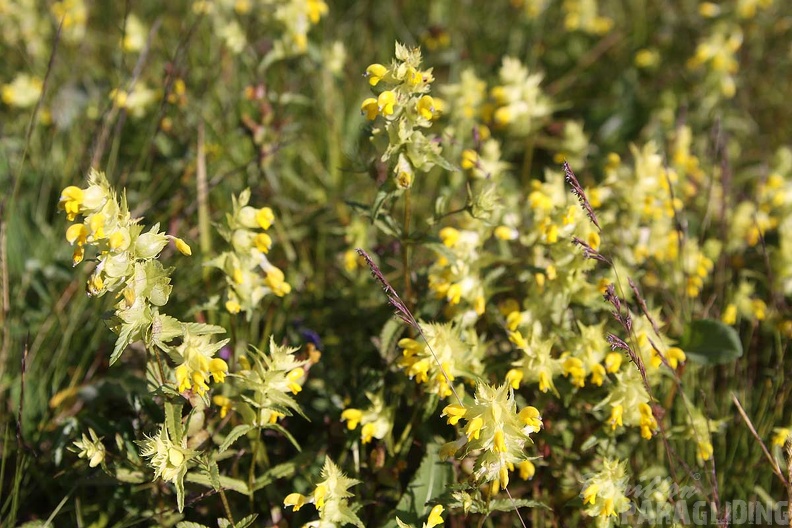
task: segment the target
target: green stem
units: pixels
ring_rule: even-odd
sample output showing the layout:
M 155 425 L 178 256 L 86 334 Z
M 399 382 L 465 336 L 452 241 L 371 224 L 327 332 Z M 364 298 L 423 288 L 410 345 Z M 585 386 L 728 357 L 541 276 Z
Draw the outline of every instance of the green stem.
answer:
M 235 528 L 235 522 L 232 515 L 228 501 L 223 489 L 220 487 L 219 493 L 228 519 L 231 524 L 232 528 Z
M 412 299 L 410 278 L 409 257 L 410 244 L 409 240 L 411 216 L 411 189 L 409 188 L 405 191 L 403 228 L 402 239 L 402 256 L 403 272 L 405 291 L 404 298 L 408 308 L 410 308 Z

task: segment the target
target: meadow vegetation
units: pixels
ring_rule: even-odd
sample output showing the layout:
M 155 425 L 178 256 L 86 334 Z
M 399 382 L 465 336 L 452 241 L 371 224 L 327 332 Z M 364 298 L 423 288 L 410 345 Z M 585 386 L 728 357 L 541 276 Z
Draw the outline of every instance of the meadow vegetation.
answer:
M 119 2 L 0 0 L 0 525 L 34 527 L 221 526 L 398 527 L 609 526 L 639 522 L 687 526 L 694 520 L 662 516 L 698 500 L 708 503 L 706 523 L 737 524 L 730 505 L 743 500 L 783 512 L 792 507 L 792 369 L 787 358 L 792 327 L 792 5 L 784 0 L 526 0 L 462 1 L 196 0 Z

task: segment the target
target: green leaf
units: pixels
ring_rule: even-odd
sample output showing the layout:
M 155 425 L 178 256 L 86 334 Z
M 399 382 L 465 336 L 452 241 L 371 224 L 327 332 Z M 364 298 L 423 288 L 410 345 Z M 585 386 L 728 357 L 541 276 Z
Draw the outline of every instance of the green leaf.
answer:
M 181 417 L 182 405 L 166 401 L 164 405 L 165 409 L 165 417 L 167 430 L 171 440 L 174 444 L 179 445 L 181 444 L 183 429 L 181 421 Z
M 280 425 L 278 424 L 267 424 L 263 426 L 262 425 L 262 429 L 273 429 L 279 432 L 286 437 L 295 448 L 299 452 L 303 451 L 301 447 L 294 437 L 292 436 L 290 432 Z
M 176 524 L 176 528 L 211 528 L 205 525 L 193 522 L 183 521 L 180 522 Z
M 254 427 L 244 424 L 242 424 L 235 427 L 228 435 L 220 446 L 218 450 L 221 453 L 230 447 L 237 439 L 246 434 Z
M 273 467 L 268 470 L 254 481 L 251 491 L 254 492 L 266 486 L 279 479 L 293 476 L 296 471 L 296 464 L 293 462 L 287 462 Z
M 214 459 L 208 459 L 208 475 L 211 483 L 215 491 L 220 491 L 220 478 L 218 465 Z
M 547 505 L 539 501 L 526 499 L 516 499 L 513 501 L 509 499 L 497 499 L 489 502 L 489 510 L 492 511 L 503 511 L 501 512 L 515 511 L 515 509 L 524 507 L 529 508 L 539 508 L 550 509 Z
M 716 365 L 730 362 L 742 356 L 743 350 L 739 336 L 735 329 L 719 321 L 710 319 L 699 319 L 691 322 L 687 327 L 680 342 L 680 346 L 684 351 L 689 360 L 706 365 Z
M 439 461 L 437 454 L 440 447 L 439 443 L 433 442 L 428 444 L 424 456 L 420 465 L 396 507 L 394 519 L 396 515 L 408 523 L 419 525 L 419 520 L 427 514 L 429 510 L 428 503 L 442 494 L 453 481 L 452 468 L 450 464 Z M 391 528 L 396 528 L 398 523 L 392 518 L 382 527 Z
M 388 201 L 402 191 L 390 189 L 386 189 L 387 182 L 378 192 L 372 205 L 370 215 L 372 223 L 377 220 L 377 218 L 381 209 L 385 204 Z
M 186 466 L 184 466 L 184 469 L 177 477 L 174 482 L 177 494 L 177 498 L 178 510 L 181 514 L 184 508 L 184 499 L 185 495 L 184 484 L 184 478 L 186 470 Z
M 249 489 L 245 482 L 225 476 L 220 476 L 220 486 L 225 489 L 234 491 L 244 495 L 249 495 Z M 209 478 L 205 473 L 198 473 L 192 472 L 187 474 L 186 479 L 189 482 L 201 485 L 208 488 L 213 488 Z
M 252 526 L 253 522 L 257 519 L 258 514 L 252 514 L 245 517 L 237 522 L 236 523 L 236 528 L 247 528 L 248 526 Z
M 129 344 L 131 335 L 136 328 L 134 325 L 128 324 L 124 324 L 115 343 L 113 351 L 110 358 L 109 363 L 112 366 L 118 359 Z

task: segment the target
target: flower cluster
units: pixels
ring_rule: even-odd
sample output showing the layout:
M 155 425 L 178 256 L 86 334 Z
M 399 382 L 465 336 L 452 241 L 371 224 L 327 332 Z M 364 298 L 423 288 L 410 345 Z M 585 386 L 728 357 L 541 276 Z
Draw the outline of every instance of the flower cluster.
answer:
M 183 240 L 160 231 L 157 223 L 144 233 L 138 219 L 132 219 L 125 198 L 119 200 L 103 173 L 93 170 L 89 174 L 87 187 L 68 186 L 62 191 L 59 206 L 71 221 L 82 219 L 67 227 L 66 240 L 74 246 L 73 259 L 74 266 L 83 261 L 86 247 L 97 248 L 96 264 L 87 282 L 87 292 L 93 296 L 102 296 L 107 293 L 116 293 L 118 298 L 111 327 L 118 336 L 110 363 L 115 362 L 129 344 L 142 339 L 153 354 L 155 347 L 167 353 L 177 366 L 175 370 L 176 384 L 180 392 L 191 390 L 202 396 L 208 389 L 208 380 L 212 377 L 217 382 L 222 382 L 228 367 L 224 360 L 212 357 L 228 341 L 213 342 L 211 336 L 225 331 L 221 327 L 194 323 L 183 323 L 159 311 L 167 303 L 172 289 L 169 277 L 171 270 L 164 268 L 157 258 L 170 241 L 174 241 L 176 248 L 187 256 L 191 254 L 190 248 Z M 169 344 L 176 339 L 182 342 L 174 346 Z
M 421 70 L 421 50 L 396 43 L 395 60 L 389 65 L 371 64 L 365 72 L 371 87 L 378 92 L 376 97 L 366 98 L 361 105 L 361 110 L 368 120 L 375 120 L 379 115 L 384 118 L 384 131 L 388 144 L 382 157 L 383 161 L 394 160 L 394 177 L 396 186 L 401 189 L 409 189 L 413 185 L 416 170 L 426 172 L 436 165 L 448 165 L 440 155 L 441 149 L 439 143 L 431 136 L 426 135 L 423 130 L 431 126 L 433 121 L 439 114 L 438 102 L 429 94 L 431 84 L 434 80 L 431 69 Z M 373 129 L 374 137 L 383 133 L 381 129 Z
M 301 413 L 299 406 L 292 396 L 302 391 L 302 387 L 307 377 L 307 372 L 315 358 L 299 360 L 294 356 L 297 349 L 277 345 L 271 337 L 268 353 L 255 349 L 247 356 L 239 357 L 240 369 L 230 375 L 234 378 L 234 388 L 238 388 L 245 396 L 231 398 L 220 394 L 213 399 L 215 404 L 221 407 L 221 413 L 226 414 L 232 407 L 239 415 L 248 426 L 263 428 L 275 423 L 281 418 L 297 413 Z
M 366 392 L 366 396 L 370 400 L 371 404 L 368 408 L 364 410 L 348 407 L 341 414 L 341 420 L 347 422 L 347 428 L 351 431 L 355 429 L 361 424 L 361 440 L 363 444 L 367 444 L 374 438 L 381 440 L 390 434 L 393 427 L 394 415 L 394 409 L 391 407 L 386 407 L 381 396 Z
M 291 285 L 286 281 L 283 271 L 268 260 L 267 256 L 273 244 L 272 238 L 267 232 L 275 220 L 275 215 L 270 207 L 256 208 L 249 205 L 250 193 L 249 189 L 244 191 L 237 197 L 233 197 L 232 212 L 228 214 L 226 220 L 227 226 L 220 229 L 221 234 L 231 246 L 231 250 L 222 253 L 206 264 L 221 269 L 225 273 L 227 286 L 225 308 L 232 314 L 244 312 L 249 318 L 264 297 L 270 294 L 281 297 L 291 292 Z
M 626 473 L 626 463 L 615 459 L 605 458 L 602 462 L 602 470 L 588 477 L 581 492 L 586 514 L 597 518 L 597 526 L 602 527 L 612 526 L 614 521 L 618 521 L 618 515 L 628 510 L 631 504 L 625 493 L 627 488 L 628 480 Z
M 429 271 L 429 287 L 438 297 L 446 300 L 450 308 L 459 309 L 461 321 L 468 326 L 484 313 L 486 298 L 482 279 L 480 258 L 482 254 L 483 238 L 476 230 L 459 230 L 453 227 L 445 227 L 438 232 L 443 244 L 437 251 L 439 257 Z
M 426 343 L 409 338 L 402 338 L 397 345 L 404 350 L 399 363 L 409 377 L 426 387 L 426 391 L 444 398 L 450 396 L 453 392 L 451 384 L 458 376 L 473 378 L 483 372 L 483 366 L 479 358 L 483 351 L 477 341 L 470 341 L 470 336 L 476 337 L 472 332 L 467 333 L 467 343 L 460 335 L 461 330 L 450 324 L 433 323 L 422 325 Z
M 307 496 L 297 493 L 290 493 L 284 500 L 284 506 L 291 506 L 295 512 L 306 504 L 314 504 L 319 514 L 319 519 L 308 523 L 304 526 L 316 528 L 335 526 L 350 524 L 363 528 L 363 524 L 349 505 L 349 498 L 354 495 L 347 490 L 360 482 L 357 480 L 349 478 L 327 457 L 321 473 L 323 480 L 317 484 L 313 492 Z
M 308 33 L 328 12 L 328 7 L 324 0 L 266 0 L 262 2 L 252 2 L 248 0 L 241 0 L 233 2 L 211 2 L 204 0 L 196 0 L 193 4 L 193 11 L 199 14 L 208 15 L 216 33 L 232 53 L 239 54 L 244 50 L 248 43 L 245 27 L 249 25 L 251 16 L 258 18 L 258 23 L 274 26 L 274 30 L 281 36 L 275 41 L 271 54 L 270 60 L 306 53 L 308 46 Z
M 100 437 L 98 437 L 93 428 L 89 428 L 90 439 L 83 433 L 81 440 L 73 442 L 74 446 L 78 451 L 78 457 L 88 459 L 90 467 L 95 467 L 104 462 L 106 454 L 106 450 L 102 442 Z
M 447 457 L 454 455 L 462 457 L 475 453 L 474 475 L 479 482 L 492 482 L 494 492 L 509 485 L 509 471 L 519 468 L 521 475 L 533 476 L 534 468 L 530 458 L 525 452 L 525 446 L 532 442 L 530 435 L 542 429 L 542 418 L 536 407 L 526 406 L 518 412 L 513 391 L 508 383 L 496 388 L 481 382 L 477 387 L 473 403 L 468 405 L 459 404 L 450 404 L 444 408 L 442 415 L 446 417 L 449 424 L 454 425 L 461 420 L 465 420 L 464 433 L 459 439 L 444 445 L 441 449 L 441 456 Z
M 539 87 L 543 76 L 537 73 L 531 73 L 517 58 L 505 57 L 499 73 L 500 83 L 491 89 L 490 94 L 494 104 L 492 119 L 493 125 L 497 128 L 506 128 L 512 135 L 526 135 L 536 130 L 553 111 L 552 103 Z

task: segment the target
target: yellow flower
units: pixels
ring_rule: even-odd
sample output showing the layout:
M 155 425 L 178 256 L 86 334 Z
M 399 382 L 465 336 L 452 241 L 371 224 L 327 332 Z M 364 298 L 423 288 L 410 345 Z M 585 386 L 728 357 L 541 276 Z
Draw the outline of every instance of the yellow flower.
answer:
M 416 110 L 420 116 L 427 120 L 432 120 L 435 110 L 434 101 L 432 97 L 428 95 L 423 95 L 416 104 Z
M 446 227 L 440 230 L 439 235 L 444 245 L 451 248 L 454 247 L 460 238 L 461 234 L 458 230 L 452 227 Z
M 298 367 L 293 369 L 287 374 L 288 386 L 292 393 L 296 394 L 302 391 L 302 387 L 299 382 L 305 377 L 305 371 L 302 367 Z
M 672 369 L 676 369 L 679 363 L 683 362 L 687 359 L 684 351 L 677 347 L 670 347 L 665 354 L 669 364 Z
M 322 0 L 307 0 L 306 11 L 310 20 L 312 24 L 317 24 L 322 16 L 328 13 L 328 7 L 326 3 Z
M 306 497 L 298 493 L 290 493 L 284 500 L 284 506 L 291 506 L 293 509 L 293 511 L 297 511 L 307 502 Z
M 594 504 L 596 500 L 597 493 L 599 492 L 599 484 L 589 484 L 583 492 L 583 499 L 584 504 Z
M 473 168 L 478 165 L 479 158 L 478 154 L 475 150 L 471 149 L 466 149 L 462 151 L 461 160 L 461 168 L 468 170 Z
M 369 84 L 372 86 L 376 86 L 388 72 L 388 69 L 384 66 L 380 64 L 375 63 L 367 67 L 365 76 L 369 78 Z
M 605 378 L 606 370 L 601 364 L 594 364 L 591 368 L 591 380 L 593 384 L 597 386 L 601 386 Z
M 443 506 L 438 504 L 432 508 L 428 519 L 426 523 L 424 523 L 424 528 L 433 528 L 436 526 L 444 523 L 442 516 L 443 510 L 444 510 Z
M 347 422 L 347 426 L 348 430 L 352 430 L 356 429 L 362 418 L 362 411 L 358 409 L 350 408 L 344 410 L 341 414 L 341 420 Z
M 781 447 L 783 447 L 792 435 L 792 428 L 780 427 L 782 428 L 774 428 L 774 435 L 772 439 L 772 444 Z
M 21 74 L 16 76 L 12 82 L 7 84 L 3 84 L 0 90 L 0 96 L 6 105 L 22 108 L 28 108 L 36 104 L 42 93 L 43 83 L 39 78 L 30 76 L 26 74 Z
M 314 496 L 315 502 L 317 509 L 321 511 L 324 506 L 328 490 L 326 485 L 322 484 L 318 484 L 314 492 Z
M 365 115 L 368 120 L 374 120 L 378 114 L 379 110 L 378 106 L 378 102 L 376 98 L 367 98 L 362 102 L 361 107 L 361 112 Z
M 611 414 L 609 422 L 611 426 L 612 430 L 615 430 L 619 426 L 623 426 L 623 419 L 622 421 L 623 413 L 623 407 L 620 403 L 615 405 L 612 405 Z
M 274 220 L 274 214 L 271 208 L 267 207 L 263 207 L 256 212 L 256 222 L 262 229 L 267 230 L 272 224 Z
M 365 444 L 369 443 L 372 439 L 376 431 L 376 424 L 372 422 L 373 423 L 368 423 L 364 425 L 361 430 L 361 435 L 362 443 Z
M 65 211 L 68 220 L 73 221 L 78 213 L 80 212 L 80 206 L 84 199 L 84 192 L 81 188 L 74 186 L 68 186 L 62 191 L 58 206 Z
M 699 460 L 703 462 L 708 460 L 712 457 L 713 451 L 713 445 L 708 441 L 704 440 L 697 443 L 697 456 Z
M 172 237 L 174 241 L 176 248 L 183 254 L 187 256 L 191 256 L 191 249 L 189 245 L 185 241 L 180 238 L 176 237 Z
M 729 303 L 725 309 L 721 317 L 722 323 L 729 325 L 733 325 L 736 323 L 737 315 L 737 308 L 735 304 Z
M 212 399 L 214 404 L 220 407 L 220 417 L 225 418 L 232 405 L 232 401 L 228 397 L 220 395 L 215 395 Z
M 521 480 L 528 480 L 532 479 L 535 474 L 536 470 L 535 466 L 532 461 L 526 460 L 518 464 L 519 473 Z
M 510 384 L 512 388 L 516 390 L 520 387 L 522 380 L 524 376 L 524 372 L 520 369 L 510 369 L 506 375 L 506 381 Z
M 480 417 L 474 417 L 468 424 L 466 428 L 465 433 L 469 441 L 479 438 L 481 429 L 483 425 L 483 419 Z
M 378 109 L 383 116 L 393 115 L 394 111 L 394 107 L 396 103 L 396 96 L 394 92 L 389 90 L 386 90 L 379 95 L 377 99 Z
M 450 404 L 443 409 L 441 416 L 448 416 L 447 424 L 451 425 L 455 425 L 461 418 L 465 416 L 467 410 L 464 406 L 457 404 Z
M 543 425 L 541 415 L 538 409 L 532 406 L 527 406 L 521 410 L 518 414 L 519 419 L 533 432 L 539 431 Z
M 225 307 L 228 312 L 232 314 L 238 314 L 241 310 L 241 306 L 237 300 L 230 299 L 225 302 Z
M 611 352 L 606 355 L 605 361 L 605 367 L 608 373 L 614 373 L 618 372 L 622 361 L 622 354 L 618 352 Z

